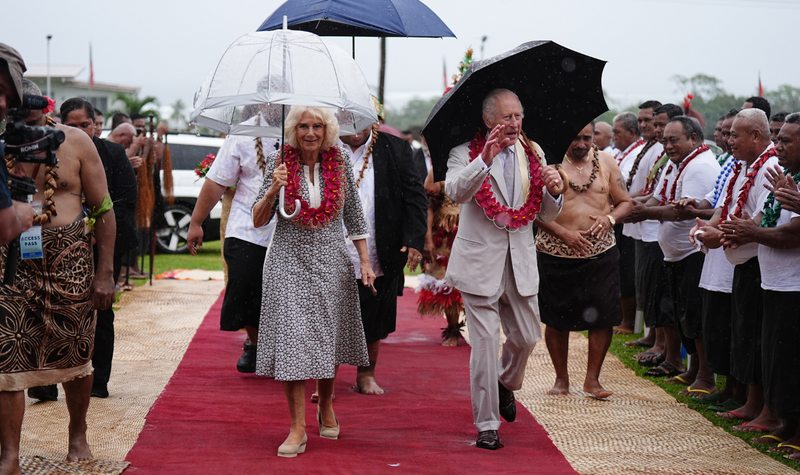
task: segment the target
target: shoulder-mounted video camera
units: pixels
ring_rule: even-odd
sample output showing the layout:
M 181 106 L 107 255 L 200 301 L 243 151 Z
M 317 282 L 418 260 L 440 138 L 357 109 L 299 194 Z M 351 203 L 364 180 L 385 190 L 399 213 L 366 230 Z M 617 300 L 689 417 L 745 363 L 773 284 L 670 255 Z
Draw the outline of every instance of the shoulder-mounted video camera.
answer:
M 12 155 L 17 162 L 38 163 L 54 167 L 57 163 L 55 152 L 65 140 L 64 132 L 55 127 L 43 126 L 27 126 L 24 121 L 29 115 L 31 110 L 48 108 L 48 101 L 44 96 L 24 95 L 22 104 L 19 108 L 8 110 L 8 121 L 5 131 L 0 137 L 5 143 L 6 153 Z M 38 156 L 43 152 L 45 156 Z

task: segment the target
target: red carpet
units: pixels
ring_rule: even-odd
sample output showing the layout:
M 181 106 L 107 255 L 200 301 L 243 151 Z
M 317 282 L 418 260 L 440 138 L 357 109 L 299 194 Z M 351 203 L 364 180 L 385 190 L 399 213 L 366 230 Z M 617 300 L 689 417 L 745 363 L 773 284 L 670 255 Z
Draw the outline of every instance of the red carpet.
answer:
M 149 413 L 145 427 L 127 458 L 132 464 L 126 473 L 248 474 L 265 473 L 340 473 L 352 474 L 395 473 L 509 473 L 576 474 L 550 440 L 544 430 L 520 403 L 516 423 L 503 423 L 499 434 L 506 447 L 495 452 L 474 448 L 476 433 L 472 419 L 469 385 L 469 347 L 443 348 L 439 337 L 443 319 L 420 318 L 416 311 L 416 296 L 406 288 L 406 296 L 399 299 L 397 332 L 383 342 L 377 368 L 380 383 L 388 392 L 383 396 L 363 396 L 352 391 L 356 368 L 342 366 L 336 385 L 335 411 L 343 427 L 339 441 L 319 438 L 314 404 L 307 404 L 308 451 L 291 460 L 277 457 L 277 448 L 288 434 L 290 420 L 280 382 L 237 373 L 235 367 L 244 338 L 243 334 L 218 331 L 221 297 L 211 309 L 198 330 L 174 376 Z M 313 389 L 313 382 L 308 382 L 308 396 Z

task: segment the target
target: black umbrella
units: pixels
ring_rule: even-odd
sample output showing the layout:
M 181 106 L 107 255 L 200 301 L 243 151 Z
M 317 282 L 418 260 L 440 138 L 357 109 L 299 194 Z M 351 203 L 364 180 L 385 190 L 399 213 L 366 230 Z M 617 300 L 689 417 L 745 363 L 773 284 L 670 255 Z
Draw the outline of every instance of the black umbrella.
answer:
M 601 78 L 605 62 L 571 50 L 551 41 L 533 41 L 521 45 L 503 54 L 484 60 L 474 62 L 452 90 L 443 96 L 434 107 L 423 129 L 432 156 L 435 182 L 445 180 L 449 152 L 453 147 L 471 140 L 482 124 L 482 100 L 492 89 L 505 88 L 518 94 L 524 110 L 523 129 L 528 137 L 542 147 L 549 163 L 560 163 L 572 140 L 585 125 L 608 109 L 602 90 Z

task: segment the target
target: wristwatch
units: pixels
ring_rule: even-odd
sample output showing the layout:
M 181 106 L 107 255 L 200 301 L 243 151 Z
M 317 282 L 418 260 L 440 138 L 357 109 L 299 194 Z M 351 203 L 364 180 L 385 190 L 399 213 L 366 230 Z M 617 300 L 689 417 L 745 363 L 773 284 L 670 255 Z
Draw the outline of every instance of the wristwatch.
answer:
M 612 215 L 609 214 L 605 216 L 610 220 L 610 222 L 612 227 L 615 226 L 616 222 Z

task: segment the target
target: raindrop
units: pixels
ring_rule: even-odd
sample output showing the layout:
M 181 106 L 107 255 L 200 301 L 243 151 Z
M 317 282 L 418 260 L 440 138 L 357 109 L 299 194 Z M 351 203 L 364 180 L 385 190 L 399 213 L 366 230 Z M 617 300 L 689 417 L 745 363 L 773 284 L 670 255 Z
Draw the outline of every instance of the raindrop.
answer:
M 561 65 L 563 70 L 567 72 L 574 72 L 576 68 L 576 63 L 574 59 L 570 57 L 567 57 L 562 60 Z
M 588 323 L 593 323 L 598 319 L 599 315 L 599 313 L 597 309 L 593 307 L 588 307 L 590 308 L 585 309 L 582 316 L 584 320 Z

